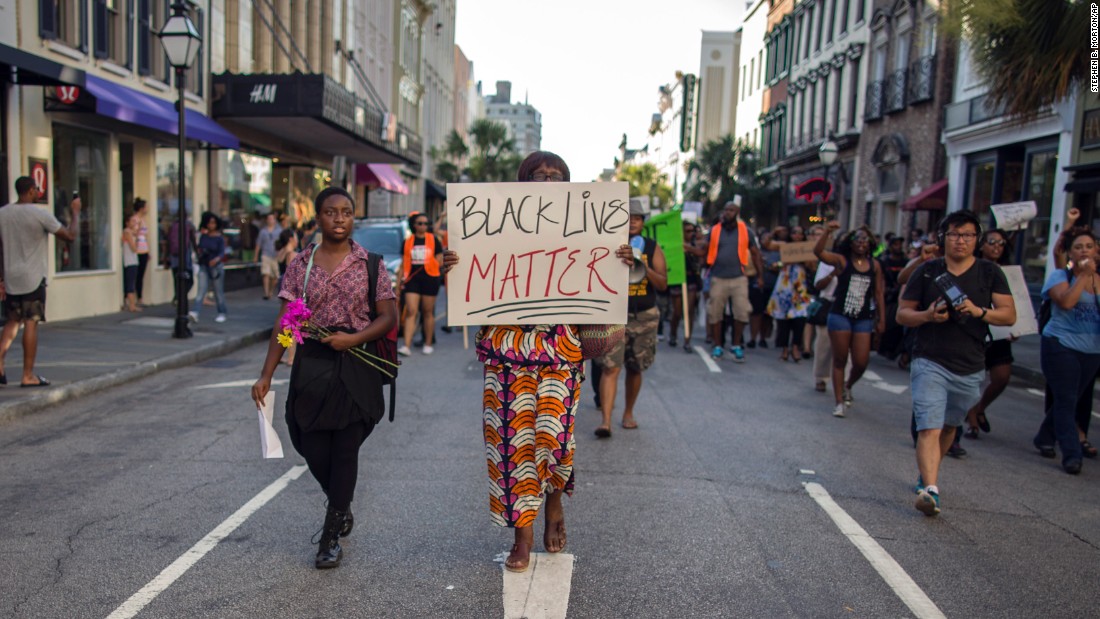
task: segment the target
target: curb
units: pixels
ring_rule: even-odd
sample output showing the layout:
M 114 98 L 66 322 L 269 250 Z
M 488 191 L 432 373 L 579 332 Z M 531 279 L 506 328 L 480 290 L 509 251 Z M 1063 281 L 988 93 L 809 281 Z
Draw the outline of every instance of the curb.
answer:
M 105 374 L 69 383 L 43 391 L 31 397 L 0 406 L 0 425 L 6 424 L 40 410 L 75 397 L 86 395 L 148 376 L 166 370 L 187 366 L 232 352 L 248 345 L 269 339 L 273 329 L 269 327 L 225 339 L 190 350 L 143 362 Z

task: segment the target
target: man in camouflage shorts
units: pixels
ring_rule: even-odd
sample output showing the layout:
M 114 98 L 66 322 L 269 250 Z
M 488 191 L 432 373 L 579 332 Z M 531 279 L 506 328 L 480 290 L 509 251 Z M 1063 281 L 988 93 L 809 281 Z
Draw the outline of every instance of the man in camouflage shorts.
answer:
M 632 199 L 630 203 L 630 225 L 631 245 L 640 264 L 637 273 L 644 265 L 645 277 L 630 283 L 628 298 L 628 319 L 623 340 L 611 351 L 596 361 L 602 369 L 599 385 L 603 421 L 595 431 L 597 438 L 611 437 L 611 420 L 621 369 L 626 366 L 626 389 L 622 428 L 633 429 L 638 427 L 634 418 L 633 409 L 642 385 L 642 373 L 651 366 L 655 358 L 658 326 L 660 317 L 656 304 L 656 289 L 667 289 L 667 269 L 664 254 L 654 240 L 640 236 L 644 225 L 644 215 L 640 201 Z

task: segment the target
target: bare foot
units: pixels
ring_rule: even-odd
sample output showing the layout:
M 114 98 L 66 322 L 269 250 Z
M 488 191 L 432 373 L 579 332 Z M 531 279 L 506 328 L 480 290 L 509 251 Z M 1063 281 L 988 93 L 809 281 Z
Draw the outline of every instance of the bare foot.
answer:
M 544 539 L 544 546 L 547 552 L 552 553 L 561 552 L 565 547 L 567 542 L 563 506 L 561 500 L 562 491 L 559 491 L 551 494 L 545 504 L 544 511 L 545 524 Z
M 638 429 L 638 424 L 634 419 L 632 415 L 628 416 L 624 415 L 624 417 L 621 425 L 625 429 Z

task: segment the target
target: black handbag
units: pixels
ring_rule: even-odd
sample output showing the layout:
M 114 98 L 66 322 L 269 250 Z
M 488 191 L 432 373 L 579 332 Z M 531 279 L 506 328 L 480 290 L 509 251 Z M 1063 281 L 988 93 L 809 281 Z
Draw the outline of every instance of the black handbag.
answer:
M 807 323 L 816 326 L 826 326 L 833 301 L 820 297 L 816 297 L 811 302 L 807 309 Z

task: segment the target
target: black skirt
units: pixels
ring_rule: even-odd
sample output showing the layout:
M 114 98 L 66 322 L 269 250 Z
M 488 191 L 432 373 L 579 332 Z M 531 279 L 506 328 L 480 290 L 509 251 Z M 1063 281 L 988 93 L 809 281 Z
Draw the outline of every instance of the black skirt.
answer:
M 384 408 L 381 375 L 377 370 L 347 351 L 339 352 L 327 345 L 311 339 L 298 346 L 292 369 L 286 405 L 286 419 L 292 444 L 298 451 L 300 433 L 341 430 L 360 420 L 372 426 L 382 419 Z

